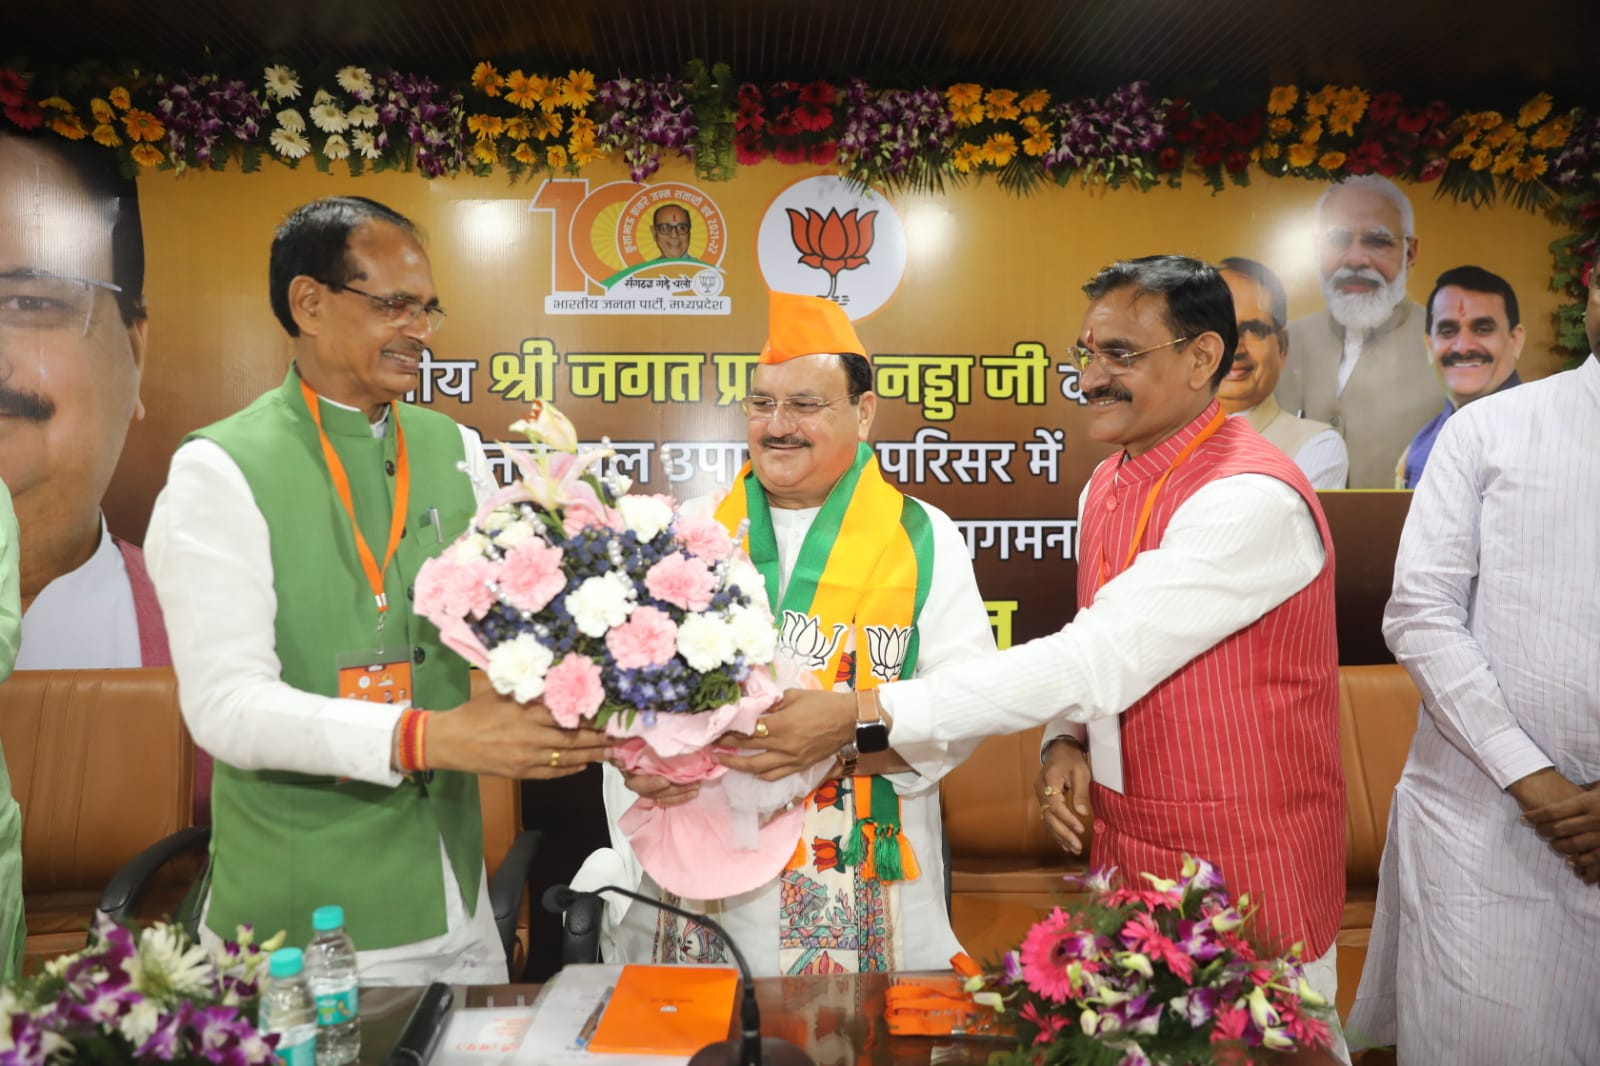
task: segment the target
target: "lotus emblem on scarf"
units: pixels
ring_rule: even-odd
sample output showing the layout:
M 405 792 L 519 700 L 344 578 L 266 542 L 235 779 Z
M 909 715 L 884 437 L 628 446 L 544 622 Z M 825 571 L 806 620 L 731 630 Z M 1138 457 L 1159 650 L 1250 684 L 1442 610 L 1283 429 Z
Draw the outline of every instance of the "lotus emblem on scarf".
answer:
M 865 630 L 867 637 L 871 674 L 886 683 L 900 678 L 909 649 L 911 631 L 909 627 L 866 626 Z
M 780 646 L 786 648 L 808 669 L 814 671 L 823 669 L 832 657 L 847 626 L 841 623 L 834 624 L 831 638 L 822 635 L 819 618 L 785 609 L 778 639 Z
M 790 221 L 793 244 L 800 253 L 799 262 L 827 272 L 830 278 L 830 287 L 824 298 L 835 299 L 839 273 L 844 270 L 852 270 L 869 263 L 868 254 L 873 246 L 876 209 L 861 216 L 859 208 L 853 208 L 841 216 L 836 208 L 831 208 L 826 216 L 809 207 L 804 214 L 790 207 L 787 211 Z

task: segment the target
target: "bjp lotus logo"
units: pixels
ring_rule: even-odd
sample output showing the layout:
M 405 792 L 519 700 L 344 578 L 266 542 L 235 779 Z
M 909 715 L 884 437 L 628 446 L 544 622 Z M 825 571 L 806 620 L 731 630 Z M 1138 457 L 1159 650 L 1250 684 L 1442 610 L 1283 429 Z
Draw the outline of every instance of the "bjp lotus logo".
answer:
M 826 216 L 809 207 L 802 213 L 792 208 L 787 208 L 793 245 L 801 253 L 798 261 L 808 266 L 826 271 L 830 278 L 830 286 L 825 298 L 835 299 L 839 272 L 859 268 L 869 262 L 868 254 L 873 246 L 876 210 L 861 214 L 859 208 L 853 208 L 841 215 L 836 208 L 830 208 Z
M 847 628 L 843 623 L 834 623 L 831 638 L 822 632 L 818 617 L 791 610 L 784 610 L 778 641 L 779 645 L 787 649 L 808 669 L 814 671 L 823 669 L 838 647 L 840 640 Z

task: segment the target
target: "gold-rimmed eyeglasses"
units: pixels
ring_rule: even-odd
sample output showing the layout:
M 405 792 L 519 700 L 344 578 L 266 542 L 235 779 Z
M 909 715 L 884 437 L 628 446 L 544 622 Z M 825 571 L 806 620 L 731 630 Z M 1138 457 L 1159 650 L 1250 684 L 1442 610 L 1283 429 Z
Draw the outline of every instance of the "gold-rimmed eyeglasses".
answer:
M 1141 350 L 1130 352 L 1117 349 L 1109 349 L 1098 351 L 1079 345 L 1070 346 L 1067 354 L 1074 364 L 1082 371 L 1086 371 L 1092 361 L 1098 359 L 1110 373 L 1117 374 L 1131 369 L 1138 359 L 1152 352 L 1168 347 L 1183 344 L 1192 338 L 1181 336 Z
M 781 411 L 785 411 L 796 421 L 803 421 L 817 416 L 837 404 L 861 395 L 858 391 L 834 399 L 825 401 L 806 397 L 779 399 L 768 396 L 747 396 L 741 402 L 741 407 L 748 419 L 756 421 L 770 421 Z
M 430 330 L 436 333 L 441 329 L 447 313 L 441 306 L 425 304 L 413 297 L 397 295 L 389 296 L 379 296 L 346 284 L 331 284 L 330 288 L 338 292 L 348 292 L 366 298 L 383 317 L 386 325 L 393 328 L 404 328 L 421 316 L 426 316 Z

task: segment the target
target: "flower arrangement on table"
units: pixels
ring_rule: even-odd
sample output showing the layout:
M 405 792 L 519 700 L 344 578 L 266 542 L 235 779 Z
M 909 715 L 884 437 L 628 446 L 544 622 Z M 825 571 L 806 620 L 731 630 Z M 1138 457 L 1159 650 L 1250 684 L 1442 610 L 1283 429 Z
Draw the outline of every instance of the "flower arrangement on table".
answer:
M 226 943 L 214 952 L 194 943 L 180 928 L 159 922 L 135 933 L 101 914 L 92 929 L 89 948 L 50 961 L 41 974 L 0 990 L 0 1062 L 10 1066 L 42 1066 L 67 1062 L 113 1064 L 154 1061 L 235 1066 L 265 1066 L 276 1062 L 276 1036 L 263 1036 L 254 1024 L 259 985 L 272 950 L 281 944 L 283 933 L 258 946 L 248 926 L 240 928 L 237 941 Z
M 1250 910 L 1247 895 L 1234 902 L 1213 865 L 1188 856 L 1177 881 L 1141 875 L 1147 887 L 1117 886 L 1115 868 L 1080 879 L 1091 895 L 1087 903 L 1068 912 L 1058 908 L 1030 929 L 1019 948 L 1005 955 L 999 973 L 974 975 L 966 985 L 977 1001 L 1014 1019 L 1020 1045 L 999 1061 L 1014 1066 L 1046 1066 L 1063 1063 L 1086 1066 L 1169 1066 L 1248 1061 L 1253 1051 L 1284 1052 L 1329 1046 L 1328 1004 L 1304 980 L 1298 945 L 1280 957 L 1260 957 L 1242 933 Z
M 761 579 L 734 539 L 711 515 L 686 514 L 667 496 L 628 494 L 628 479 L 600 471 L 609 448 L 580 448 L 573 424 L 553 406 L 536 401 L 529 416 L 510 427 L 528 436 L 528 450 L 507 448 L 522 476 L 484 502 L 467 531 L 417 573 L 416 610 L 438 625 L 444 642 L 486 673 L 497 691 L 524 703 L 540 700 L 560 725 L 599 727 L 618 739 L 612 754 L 622 769 L 703 785 L 694 802 L 666 809 L 639 802 L 620 819 L 641 862 L 661 886 L 686 898 L 719 898 L 775 877 L 794 850 L 804 811 L 786 809 L 801 784 L 779 791 L 759 786 L 748 775 L 730 774 L 714 757 L 723 733 L 749 734 L 782 692 L 770 669 L 778 643 L 772 616 L 760 596 Z

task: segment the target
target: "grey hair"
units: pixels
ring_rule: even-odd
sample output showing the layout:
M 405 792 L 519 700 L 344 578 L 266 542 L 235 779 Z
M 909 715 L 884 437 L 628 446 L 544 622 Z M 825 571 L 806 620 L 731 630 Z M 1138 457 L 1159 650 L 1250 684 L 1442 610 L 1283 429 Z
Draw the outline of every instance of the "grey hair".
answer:
M 1400 215 L 1403 233 L 1399 236 L 1410 238 L 1415 236 L 1414 210 L 1409 199 L 1396 183 L 1381 175 L 1369 174 L 1351 177 L 1337 183 L 1330 184 L 1318 200 L 1316 210 L 1319 223 L 1326 203 L 1335 192 L 1343 190 L 1370 190 L 1382 196 L 1396 208 Z

